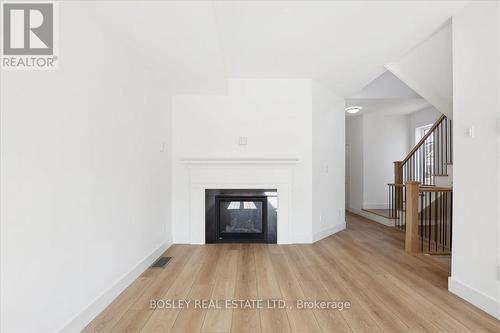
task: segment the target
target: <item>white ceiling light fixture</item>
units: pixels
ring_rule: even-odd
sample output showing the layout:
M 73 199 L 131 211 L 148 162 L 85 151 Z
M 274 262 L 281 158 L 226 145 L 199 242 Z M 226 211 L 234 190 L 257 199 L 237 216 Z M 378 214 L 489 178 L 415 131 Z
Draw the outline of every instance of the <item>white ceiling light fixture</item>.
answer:
M 357 113 L 363 109 L 361 106 L 353 106 L 345 108 L 345 111 L 350 114 L 353 114 Z

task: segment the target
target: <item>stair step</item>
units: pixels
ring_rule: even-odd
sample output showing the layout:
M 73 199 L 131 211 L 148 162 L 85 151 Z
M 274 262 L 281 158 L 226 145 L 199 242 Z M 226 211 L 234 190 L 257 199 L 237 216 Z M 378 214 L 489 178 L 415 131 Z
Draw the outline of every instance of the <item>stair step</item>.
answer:
M 389 219 L 395 219 L 395 218 L 390 216 L 388 212 L 389 212 L 389 210 L 377 209 L 363 209 L 361 210 L 380 216 Z
M 450 175 L 446 174 L 433 174 L 433 176 L 442 177 L 446 177 Z

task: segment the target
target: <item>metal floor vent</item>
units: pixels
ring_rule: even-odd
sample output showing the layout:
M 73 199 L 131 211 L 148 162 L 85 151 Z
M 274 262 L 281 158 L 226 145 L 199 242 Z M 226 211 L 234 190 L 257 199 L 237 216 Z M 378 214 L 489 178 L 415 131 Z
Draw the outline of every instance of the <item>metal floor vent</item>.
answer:
M 173 257 L 160 257 L 158 260 L 151 265 L 151 268 L 163 268 L 169 263 L 172 258 Z

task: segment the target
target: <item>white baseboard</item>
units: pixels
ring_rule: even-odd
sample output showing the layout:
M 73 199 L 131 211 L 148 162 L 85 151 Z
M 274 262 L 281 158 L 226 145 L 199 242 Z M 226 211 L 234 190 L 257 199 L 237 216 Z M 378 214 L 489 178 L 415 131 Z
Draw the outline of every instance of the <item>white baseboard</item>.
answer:
M 313 237 L 313 242 L 316 242 L 331 235 L 343 230 L 346 228 L 346 224 L 345 221 L 341 223 L 340 223 L 322 231 L 314 234 Z
M 293 244 L 311 244 L 312 242 L 312 235 L 304 236 L 306 235 L 295 235 L 291 237 L 291 242 L 289 243 L 278 243 L 278 245 Z
M 448 290 L 452 293 L 456 295 L 498 319 L 500 319 L 500 302 L 481 292 L 457 280 L 452 277 L 448 277 Z
M 150 254 L 140 261 L 135 267 L 120 278 L 106 291 L 99 296 L 84 309 L 70 320 L 59 332 L 79 332 L 110 304 L 113 300 L 135 280 L 159 257 L 172 245 L 172 241 L 168 240 Z
M 364 203 L 363 206 L 366 209 L 389 209 L 389 204 L 387 203 Z
M 386 226 L 393 227 L 395 226 L 395 220 L 388 219 L 378 215 L 363 210 L 353 209 L 355 208 L 350 208 L 346 210 L 354 214 L 359 215 L 375 222 L 382 224 Z

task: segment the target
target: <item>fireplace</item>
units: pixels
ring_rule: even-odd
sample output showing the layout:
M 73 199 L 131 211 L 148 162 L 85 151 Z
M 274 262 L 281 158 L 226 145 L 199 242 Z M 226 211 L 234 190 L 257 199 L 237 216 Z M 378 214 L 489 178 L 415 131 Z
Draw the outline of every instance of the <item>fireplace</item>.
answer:
M 276 243 L 277 201 L 277 189 L 208 189 L 205 191 L 206 201 L 206 229 L 205 238 L 206 243 L 220 243 L 243 242 L 268 243 Z

